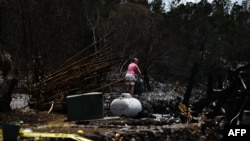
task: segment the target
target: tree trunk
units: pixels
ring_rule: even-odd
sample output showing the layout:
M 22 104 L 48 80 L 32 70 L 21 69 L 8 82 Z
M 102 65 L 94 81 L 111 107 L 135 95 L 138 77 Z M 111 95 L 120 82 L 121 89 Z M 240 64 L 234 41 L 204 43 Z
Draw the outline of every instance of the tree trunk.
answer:
M 11 97 L 13 90 L 17 83 L 17 80 L 13 78 L 6 78 L 8 79 L 4 81 L 4 84 L 0 91 L 0 112 L 1 112 L 11 111 L 10 102 L 11 104 L 12 97 Z
M 197 73 L 199 68 L 199 64 L 198 63 L 194 63 L 192 68 L 190 77 L 186 92 L 185 91 L 183 102 L 181 102 L 187 106 L 185 107 L 189 107 L 189 101 L 192 91 L 195 79 Z
M 13 90 L 17 83 L 17 79 L 15 78 L 16 74 L 16 68 L 10 57 L 10 56 L 7 52 L 1 51 L 0 66 L 1 66 L 0 68 L 9 68 L 7 69 L 8 71 L 2 76 L 4 76 L 4 80 L 0 88 L 0 112 L 4 112 L 12 110 L 11 109 L 10 104 L 12 99 L 11 97 Z

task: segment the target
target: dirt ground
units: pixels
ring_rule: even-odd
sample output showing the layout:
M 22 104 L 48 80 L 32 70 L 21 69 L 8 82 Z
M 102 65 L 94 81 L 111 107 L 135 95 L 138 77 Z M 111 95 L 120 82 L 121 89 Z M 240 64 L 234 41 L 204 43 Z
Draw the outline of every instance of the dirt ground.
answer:
M 51 112 L 49 115 L 47 111 L 35 111 L 30 109 L 28 110 L 16 110 L 9 112 L 4 113 L 0 113 L 0 120 L 1 124 L 7 123 L 12 124 L 20 124 L 22 129 L 26 129 L 28 128 L 35 132 L 60 133 L 72 133 L 76 134 L 79 130 L 83 131 L 84 137 L 90 139 L 94 141 L 124 141 L 127 139 L 121 140 L 115 140 L 116 133 L 123 133 L 120 135 L 127 136 L 128 138 L 135 137 L 136 133 L 138 137 L 135 141 L 141 141 L 146 139 L 142 137 L 151 137 L 151 139 L 147 139 L 147 141 L 153 141 L 156 139 L 159 141 L 165 141 L 166 139 L 165 135 L 171 135 L 176 134 L 173 141 L 178 140 L 191 140 L 189 141 L 195 140 L 218 141 L 220 140 L 217 135 L 218 131 L 214 130 L 214 127 L 219 126 L 214 124 L 203 126 L 204 122 L 195 123 L 191 123 L 187 124 L 183 123 L 171 125 L 160 125 L 152 118 L 139 118 L 117 117 L 105 117 L 102 119 L 98 119 L 80 122 L 68 121 L 66 114 L 62 114 L 55 112 Z M 165 128 L 171 128 L 174 129 L 170 131 Z M 157 132 L 163 133 L 160 136 Z M 185 136 L 188 138 L 179 138 Z M 188 133 L 185 128 L 188 128 Z M 205 131 L 200 130 L 205 128 Z M 155 133 L 154 135 L 150 133 Z
M 1 124 L 7 123 L 12 124 L 20 124 L 22 130 L 28 128 L 35 132 L 58 133 L 72 133 L 76 134 L 80 130 L 84 132 L 83 137 L 96 141 L 121 141 L 133 138 L 138 141 L 146 140 L 151 141 L 157 140 L 159 141 L 163 141 L 170 137 L 175 139 L 179 138 L 182 140 L 197 140 L 203 139 L 210 140 L 215 140 L 214 138 L 208 139 L 208 137 L 213 137 L 208 134 L 211 131 L 204 133 L 200 132 L 200 123 L 192 124 L 177 124 L 169 126 L 170 125 L 161 125 L 152 118 L 139 118 L 117 117 L 105 117 L 102 119 L 98 119 L 86 121 L 78 122 L 68 121 L 66 114 L 55 113 L 53 112 L 49 114 L 45 110 L 44 112 L 31 110 L 17 110 L 9 112 L 0 114 L 0 118 Z M 123 140 L 115 139 L 116 134 L 123 135 Z M 180 133 L 185 135 L 181 136 L 180 137 Z
M 53 133 L 70 133 L 77 134 L 79 130 L 83 132 L 83 136 L 86 138 L 93 140 L 100 141 L 104 140 L 104 136 L 100 133 L 109 134 L 109 138 L 112 138 L 113 135 L 114 137 L 117 130 L 117 127 L 108 126 L 104 126 L 107 122 L 116 120 L 120 120 L 120 118 L 119 117 L 115 117 L 107 119 L 107 118 L 103 119 L 99 119 L 90 121 L 78 122 L 68 121 L 67 119 L 67 115 L 65 114 L 55 113 L 53 112 L 49 114 L 45 111 L 44 112 L 31 110 L 16 110 L 11 112 L 1 113 L 0 116 L 0 120 L 2 125 L 8 123 L 6 124 L 11 124 L 20 125 L 21 129 L 19 130 L 24 130 L 26 129 L 34 131 L 32 132 Z
M 99 123 L 97 122 L 103 121 L 103 122 L 108 120 L 110 119 L 104 119 L 82 122 L 67 121 L 67 115 L 56 112 L 53 112 L 49 114 L 45 111 L 41 111 L 27 110 L 26 111 L 22 110 L 15 110 L 10 112 L 2 113 L 0 115 L 0 120 L 2 124 L 18 124 L 22 126 L 20 127 L 24 129 L 26 128 L 30 128 L 35 131 L 54 132 L 75 133 L 80 129 L 84 131 L 85 132 L 93 133 L 99 130 L 106 130 L 111 131 L 114 129 L 110 128 L 105 128 L 99 129 L 93 126 L 96 125 L 97 127 Z M 113 118 L 109 118 L 114 120 L 116 119 L 120 119 L 119 117 L 115 117 Z M 87 127 L 82 126 L 85 125 L 91 125 Z

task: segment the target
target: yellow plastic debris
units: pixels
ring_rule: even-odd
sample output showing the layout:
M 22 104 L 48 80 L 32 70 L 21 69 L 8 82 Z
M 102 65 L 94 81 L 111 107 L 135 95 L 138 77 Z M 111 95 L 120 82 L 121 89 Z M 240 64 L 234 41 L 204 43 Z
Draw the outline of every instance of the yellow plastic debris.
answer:
M 66 139 L 66 138 L 75 140 L 76 141 L 94 141 L 90 139 L 88 139 L 82 136 L 84 131 L 80 130 L 77 131 L 81 133 L 82 134 L 77 134 L 61 133 L 54 133 L 38 132 L 33 132 L 29 130 L 20 130 L 19 135 L 18 137 L 21 138 L 40 138 L 38 139 L 47 138 L 61 138 Z M 0 137 L 1 141 L 3 139 L 2 130 L 0 130 Z

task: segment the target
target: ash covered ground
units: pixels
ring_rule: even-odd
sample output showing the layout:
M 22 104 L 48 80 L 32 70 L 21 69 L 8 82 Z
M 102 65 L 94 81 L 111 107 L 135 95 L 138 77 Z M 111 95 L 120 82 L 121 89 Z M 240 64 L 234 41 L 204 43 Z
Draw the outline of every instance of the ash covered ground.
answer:
M 58 113 L 54 111 L 48 113 L 48 111 L 35 111 L 26 107 L 24 108 L 16 109 L 7 113 L 1 113 L 0 116 L 1 123 L 20 123 L 22 129 L 28 128 L 35 132 L 70 133 L 77 133 L 78 130 L 82 130 L 85 137 L 97 141 L 156 141 L 154 140 L 163 141 L 179 141 L 177 140 L 186 141 L 201 140 L 212 141 L 221 140 L 222 136 L 222 130 L 223 124 L 221 119 L 219 116 L 217 121 L 204 118 L 202 116 L 196 117 L 194 121 L 182 123 L 180 113 L 178 106 L 182 99 L 182 94 L 179 93 L 172 89 L 169 92 L 163 85 L 159 84 L 153 92 L 145 92 L 132 96 L 141 102 L 143 110 L 136 117 L 116 116 L 111 113 L 110 108 L 110 104 L 114 99 L 119 97 L 121 93 L 104 93 L 104 117 L 105 118 L 85 121 L 67 121 L 67 114 Z M 200 97 L 200 91 L 198 91 L 193 95 Z M 192 98 L 193 100 L 198 98 Z

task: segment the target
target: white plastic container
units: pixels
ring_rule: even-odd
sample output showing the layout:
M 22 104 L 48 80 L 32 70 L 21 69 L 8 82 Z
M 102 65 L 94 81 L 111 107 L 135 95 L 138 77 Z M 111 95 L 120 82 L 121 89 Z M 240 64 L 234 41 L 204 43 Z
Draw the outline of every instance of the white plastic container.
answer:
M 131 97 L 132 96 L 128 93 L 122 93 L 122 96 L 113 100 L 111 103 L 110 108 L 112 114 L 116 116 L 121 116 L 134 117 L 138 115 L 142 110 L 142 106 L 140 101 L 138 99 Z

